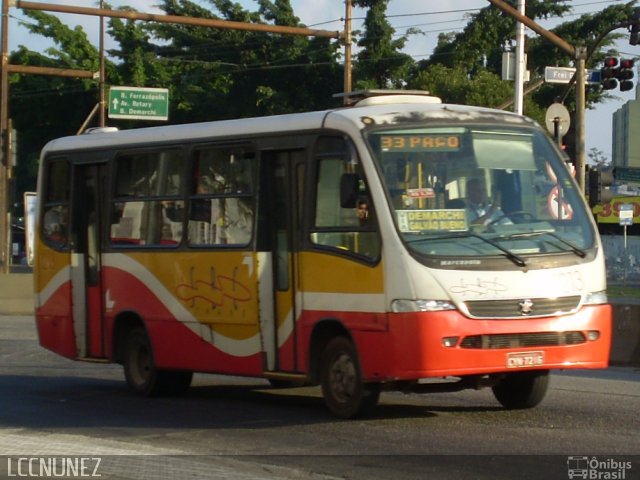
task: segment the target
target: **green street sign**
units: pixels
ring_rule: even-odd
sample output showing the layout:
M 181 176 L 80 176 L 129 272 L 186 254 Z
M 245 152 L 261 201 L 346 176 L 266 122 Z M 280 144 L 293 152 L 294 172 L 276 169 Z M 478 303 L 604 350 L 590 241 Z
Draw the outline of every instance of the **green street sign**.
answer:
M 627 182 L 640 183 L 640 168 L 634 167 L 614 167 L 614 178 L 618 181 Z
M 111 87 L 109 93 L 109 102 L 108 117 L 114 119 L 129 119 L 152 120 L 159 120 L 164 121 L 168 120 L 168 102 L 169 94 L 168 89 L 152 88 L 124 87 Z

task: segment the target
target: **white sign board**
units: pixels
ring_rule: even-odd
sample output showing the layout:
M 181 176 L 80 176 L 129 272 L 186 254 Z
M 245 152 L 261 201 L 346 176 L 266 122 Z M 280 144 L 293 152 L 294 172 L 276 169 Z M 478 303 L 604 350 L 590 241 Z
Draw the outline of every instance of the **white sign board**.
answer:
M 619 208 L 619 224 L 622 226 L 629 226 L 633 225 L 634 211 L 634 204 L 622 204 Z

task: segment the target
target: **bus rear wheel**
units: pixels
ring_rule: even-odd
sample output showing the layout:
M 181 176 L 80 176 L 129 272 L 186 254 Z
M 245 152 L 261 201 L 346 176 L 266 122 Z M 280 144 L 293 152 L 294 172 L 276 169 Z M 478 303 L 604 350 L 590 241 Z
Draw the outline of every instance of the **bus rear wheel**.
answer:
M 492 388 L 495 397 L 506 409 L 525 409 L 537 406 L 544 398 L 548 389 L 549 381 L 548 371 L 534 371 L 510 373 L 499 383 Z
M 365 415 L 371 412 L 379 400 L 380 388 L 379 384 L 367 384 L 363 383 L 355 345 L 345 337 L 336 337 L 327 344 L 322 353 L 320 361 L 320 375 L 324 402 L 333 414 L 341 418 L 350 418 Z
M 126 381 L 130 389 L 135 393 L 142 396 L 150 397 L 183 393 L 189 388 L 192 378 L 192 372 L 184 371 L 171 371 L 158 369 L 155 364 L 152 348 L 148 336 L 143 328 L 138 327 L 131 330 L 126 339 L 123 363 Z

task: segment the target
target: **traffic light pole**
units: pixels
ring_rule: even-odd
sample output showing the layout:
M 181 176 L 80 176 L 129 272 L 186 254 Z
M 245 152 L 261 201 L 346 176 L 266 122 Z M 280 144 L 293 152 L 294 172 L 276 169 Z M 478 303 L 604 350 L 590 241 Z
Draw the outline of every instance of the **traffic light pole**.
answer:
M 586 148 L 585 143 L 586 117 L 585 113 L 586 107 L 586 96 L 585 92 L 586 80 L 585 70 L 587 53 L 586 47 L 581 46 L 575 49 L 576 73 L 575 72 L 576 81 L 576 100 L 575 123 L 575 161 L 576 179 L 582 192 L 585 192 Z
M 585 190 L 585 167 L 586 163 L 585 140 L 585 86 L 586 82 L 585 73 L 585 67 L 587 55 L 587 51 L 585 47 L 575 47 L 553 33 L 545 29 L 529 18 L 522 14 L 502 0 L 487 0 L 493 5 L 522 23 L 572 56 L 575 62 L 576 72 L 575 76 L 576 80 L 575 145 L 575 157 L 576 178 L 583 193 Z

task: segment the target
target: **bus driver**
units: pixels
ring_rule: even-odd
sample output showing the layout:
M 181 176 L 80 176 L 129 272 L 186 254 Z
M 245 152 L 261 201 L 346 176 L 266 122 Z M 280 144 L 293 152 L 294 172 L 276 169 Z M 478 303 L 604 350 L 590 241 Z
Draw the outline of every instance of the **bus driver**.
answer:
M 465 202 L 467 218 L 469 223 L 477 225 L 502 224 L 510 224 L 512 223 L 505 215 L 500 207 L 500 203 L 498 199 L 491 202 L 488 199 L 485 184 L 480 178 L 472 178 L 467 181 L 466 187 L 467 197 Z

